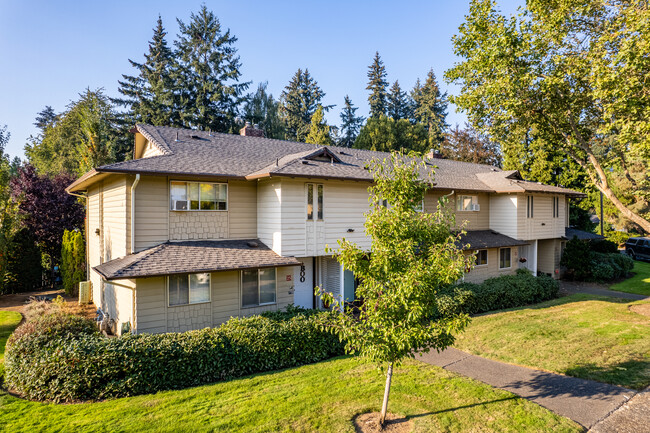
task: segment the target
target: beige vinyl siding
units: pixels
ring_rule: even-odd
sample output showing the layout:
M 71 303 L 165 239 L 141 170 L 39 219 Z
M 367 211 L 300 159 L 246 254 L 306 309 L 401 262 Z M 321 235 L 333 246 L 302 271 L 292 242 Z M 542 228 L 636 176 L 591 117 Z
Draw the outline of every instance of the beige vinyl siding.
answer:
M 116 323 L 116 331 L 120 336 L 123 323 L 130 323 L 132 328 L 135 323 L 133 315 L 133 301 L 134 295 L 133 291 L 135 286 L 134 282 L 127 280 L 117 280 L 116 282 L 104 282 L 104 306 L 103 311 L 107 313 Z
M 518 260 L 519 256 L 518 247 L 511 247 L 511 268 L 505 269 L 499 269 L 499 248 L 494 248 L 488 249 L 488 265 L 476 266 L 469 272 L 464 275 L 463 281 L 475 283 L 479 283 L 489 278 L 497 277 L 503 275 L 510 275 L 516 273 L 518 266 Z M 466 254 L 472 254 L 474 253 L 468 252 Z
M 151 142 L 147 141 L 145 145 L 143 153 L 142 158 L 146 158 L 154 156 L 163 155 L 163 152 L 159 150 L 156 146 L 154 146 Z
M 337 240 L 344 238 L 355 243 L 364 250 L 371 250 L 371 241 L 364 231 L 365 215 L 370 209 L 368 188 L 370 183 L 362 182 L 327 182 L 324 187 L 324 210 L 325 232 L 325 242 L 329 247 L 334 249 L 338 248 Z M 318 254 L 326 254 L 324 250 Z M 354 232 L 347 232 L 350 228 Z
M 129 253 L 128 248 L 129 236 L 130 232 L 128 228 L 128 209 L 131 203 L 127 202 L 128 194 L 128 184 L 126 176 L 111 176 L 103 182 L 103 219 L 104 261 L 108 261 L 116 258 L 123 257 Z
M 457 192 L 448 198 L 447 209 L 454 214 L 456 222 L 456 226 L 460 226 L 465 221 L 465 230 L 485 230 L 489 229 L 490 204 L 490 198 L 487 193 L 467 192 Z M 461 195 L 476 196 L 480 207 L 480 211 L 456 211 L 456 201 Z M 442 196 L 450 193 L 452 191 L 444 191 L 435 190 L 427 192 L 424 202 L 424 208 L 426 212 L 433 213 L 437 211 L 438 201 Z
M 554 271 L 559 270 L 560 264 L 561 239 L 546 239 L 538 241 L 538 271 L 549 274 L 555 278 L 559 278 L 559 274 Z
M 281 206 L 282 192 L 282 183 L 277 180 L 263 180 L 258 183 L 257 190 L 257 234 L 260 240 L 278 254 L 282 254 L 281 241 L 281 236 L 282 210 Z
M 152 278 L 142 278 L 136 280 L 136 291 L 135 295 L 136 303 L 136 333 L 158 333 L 167 332 L 167 324 L 166 277 L 154 277 Z
M 281 244 L 282 246 L 281 255 L 304 256 L 307 246 L 306 225 L 306 215 L 307 211 L 306 198 L 306 181 L 283 180 L 281 186 L 282 190 L 281 211 Z M 326 225 L 328 220 L 327 211 L 327 206 L 324 200 L 324 208 L 325 212 L 324 216 Z M 327 186 L 324 187 L 323 197 L 326 201 L 327 193 Z M 314 193 L 314 200 L 316 200 L 316 193 Z
M 169 209 L 168 186 L 168 180 L 164 177 L 142 176 L 135 190 L 135 252 L 140 251 L 160 244 L 166 242 L 169 238 L 168 219 Z
M 92 270 L 93 267 L 101 264 L 101 259 L 100 236 L 96 234 L 96 231 L 101 229 L 100 199 L 101 193 L 101 185 L 97 184 L 90 188 L 87 193 L 88 195 L 88 223 L 87 244 L 89 265 L 91 269 L 89 277 L 92 285 L 92 300 L 96 307 L 101 308 L 101 277 L 96 271 Z
M 564 235 L 564 222 L 562 216 L 565 212 L 566 202 L 560 196 L 559 205 L 559 218 L 553 218 L 553 199 L 554 195 L 544 194 L 519 194 L 518 198 L 520 205 L 518 211 L 518 234 L 520 239 L 545 239 L 558 238 Z M 534 197 L 533 203 L 533 218 L 527 218 L 527 199 L 528 195 Z
M 234 239 L 257 238 L 257 185 L 256 181 L 228 181 L 228 200 L 229 238 Z
M 520 206 L 517 195 L 511 194 L 492 194 L 490 198 L 489 229 L 493 230 L 519 240 L 518 226 L 519 210 Z M 524 202 L 524 218 L 525 216 L 525 200 Z

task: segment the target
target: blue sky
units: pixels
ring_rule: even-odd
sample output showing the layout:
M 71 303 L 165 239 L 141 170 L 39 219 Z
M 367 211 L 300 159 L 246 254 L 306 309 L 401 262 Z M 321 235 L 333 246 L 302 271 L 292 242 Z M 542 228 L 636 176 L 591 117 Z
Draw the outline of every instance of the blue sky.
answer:
M 327 116 L 331 124 L 339 124 L 338 112 L 345 95 L 349 94 L 362 115 L 367 115 L 366 73 L 375 51 L 379 51 L 387 69 L 389 81 L 399 80 L 403 88 L 410 89 L 418 77 L 424 78 L 432 67 L 444 88 L 452 94 L 457 90 L 443 82 L 442 75 L 457 60 L 453 53 L 451 40 L 468 11 L 469 1 L 302 1 L 205 1 L 206 5 L 219 17 L 223 27 L 228 28 L 238 37 L 237 47 L 242 61 L 243 81 L 268 82 L 270 91 L 277 97 L 298 68 L 308 68 L 326 94 L 324 103 L 337 105 Z M 190 13 L 199 9 L 201 2 L 157 1 L 20 1 L 0 0 L 0 126 L 6 124 L 12 135 L 6 151 L 13 156 L 23 156 L 23 147 L 29 135 L 35 133 L 34 116 L 48 104 L 58 112 L 87 87 L 94 88 L 103 87 L 108 95 L 117 95 L 117 80 L 124 74 L 134 74 L 127 60 L 141 61 L 147 49 L 157 17 L 161 14 L 170 45 L 177 32 L 176 18 L 188 22 Z M 504 12 L 511 13 L 524 1 L 502 0 L 498 2 Z M 448 124 L 462 123 L 465 117 L 450 106 Z

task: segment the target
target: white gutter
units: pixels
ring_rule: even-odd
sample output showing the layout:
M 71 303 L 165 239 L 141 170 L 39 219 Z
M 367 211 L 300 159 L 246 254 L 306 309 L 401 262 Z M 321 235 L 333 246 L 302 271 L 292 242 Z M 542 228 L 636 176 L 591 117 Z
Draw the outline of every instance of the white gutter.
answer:
M 134 181 L 131 187 L 131 249 L 130 247 L 131 253 L 135 253 L 135 194 L 135 189 L 139 183 L 140 177 L 139 172 L 136 176 Z

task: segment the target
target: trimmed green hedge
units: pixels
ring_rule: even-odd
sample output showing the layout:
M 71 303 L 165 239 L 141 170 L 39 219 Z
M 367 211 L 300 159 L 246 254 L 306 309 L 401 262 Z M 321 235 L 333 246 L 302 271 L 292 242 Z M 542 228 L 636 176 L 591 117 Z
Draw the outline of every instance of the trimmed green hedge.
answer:
M 624 277 L 630 272 L 634 264 L 633 260 L 626 255 L 621 254 L 617 249 L 615 244 L 608 241 L 597 241 L 589 243 L 581 241 L 574 237 L 567 244 L 561 259 L 561 265 L 567 268 L 566 278 L 581 281 L 592 281 L 605 282 Z
M 105 338 L 95 332 L 65 332 L 60 329 L 53 333 L 36 332 L 37 336 L 17 330 L 17 334 L 9 339 L 5 356 L 6 386 L 29 398 L 37 400 L 68 401 L 91 400 L 129 396 L 200 385 L 260 372 L 292 367 L 320 361 L 343 353 L 343 347 L 336 337 L 320 329 L 319 323 L 325 313 L 316 314 L 294 311 L 264 317 L 234 318 L 219 327 L 181 333 L 130 335 L 119 338 Z
M 456 309 L 469 314 L 477 314 L 490 311 L 529 305 L 552 299 L 558 297 L 559 287 L 558 282 L 549 276 L 543 275 L 536 277 L 525 270 L 518 270 L 515 275 L 508 275 L 487 279 L 482 284 L 468 283 L 462 283 L 452 288 L 448 289 L 439 303 L 439 307 Z

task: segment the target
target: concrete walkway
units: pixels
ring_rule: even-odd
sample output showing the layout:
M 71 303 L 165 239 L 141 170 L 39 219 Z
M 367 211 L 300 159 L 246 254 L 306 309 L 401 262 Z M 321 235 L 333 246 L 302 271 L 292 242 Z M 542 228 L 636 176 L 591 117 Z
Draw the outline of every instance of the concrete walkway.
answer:
M 636 391 L 617 386 L 550 373 L 491 360 L 472 355 L 456 349 L 451 348 L 439 353 L 434 351 L 415 358 L 427 363 L 435 365 L 508 391 L 532 401 L 558 414 L 571 419 L 589 429 L 620 407 L 636 394 Z
M 561 282 L 561 289 L 570 294 L 582 293 L 600 296 L 616 297 L 619 298 L 633 300 L 641 300 L 648 299 L 648 297 L 644 295 L 635 294 L 605 289 L 606 288 L 595 287 L 586 283 Z

